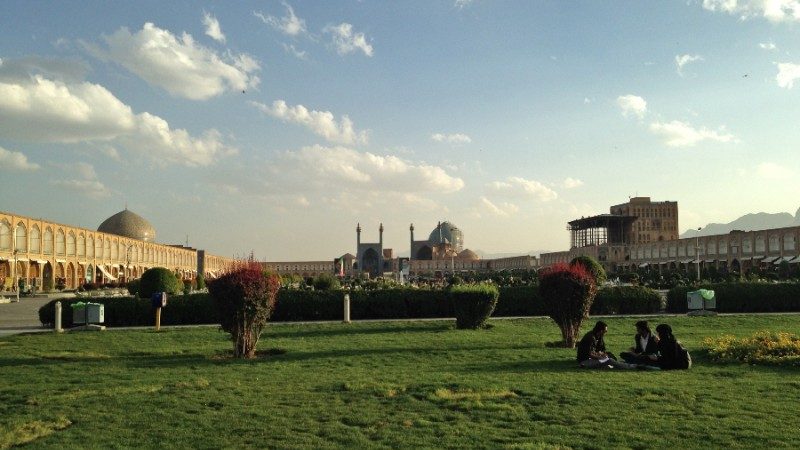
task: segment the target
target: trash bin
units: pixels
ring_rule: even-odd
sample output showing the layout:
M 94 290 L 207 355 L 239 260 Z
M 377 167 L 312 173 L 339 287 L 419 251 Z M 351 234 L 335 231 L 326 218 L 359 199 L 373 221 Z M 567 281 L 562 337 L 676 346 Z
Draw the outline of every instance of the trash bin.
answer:
M 92 303 L 78 302 L 71 305 L 73 312 L 73 325 L 85 325 L 95 323 L 104 323 L 104 305 L 99 303 Z
M 708 310 L 716 308 L 715 292 L 713 290 L 699 289 L 699 290 L 687 292 L 687 305 L 689 310 Z

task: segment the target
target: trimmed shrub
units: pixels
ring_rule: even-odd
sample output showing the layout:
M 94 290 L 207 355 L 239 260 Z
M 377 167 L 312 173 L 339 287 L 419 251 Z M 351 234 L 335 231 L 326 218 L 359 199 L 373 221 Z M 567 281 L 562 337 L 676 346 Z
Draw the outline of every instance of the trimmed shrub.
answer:
M 589 256 L 577 256 L 570 263 L 570 265 L 580 264 L 591 274 L 595 281 L 596 286 L 602 285 L 606 281 L 607 277 L 603 266 L 595 259 Z
M 717 311 L 730 313 L 739 312 L 793 312 L 800 311 L 800 283 L 737 282 L 724 282 L 726 283 L 704 284 L 700 288 L 715 290 Z M 683 313 L 687 312 L 686 292 L 698 289 L 682 286 L 671 289 L 668 294 L 667 305 L 667 311 L 674 313 Z
M 497 317 L 514 316 L 542 316 L 547 315 L 542 298 L 539 292 L 538 286 L 515 286 L 511 287 L 499 287 L 499 298 L 493 316 Z
M 169 294 L 177 294 L 183 292 L 183 283 L 168 269 L 161 267 L 154 267 L 145 271 L 140 279 L 139 292 L 139 297 L 149 299 L 154 293 L 161 292 L 166 292 Z
M 341 286 L 340 282 L 334 275 L 327 273 L 323 273 L 316 276 L 313 280 L 312 284 L 315 290 L 325 291 L 339 289 Z
M 208 288 L 218 312 L 221 328 L 229 333 L 233 346 L 234 357 L 241 358 L 251 358 L 255 356 L 256 347 L 262 331 L 274 309 L 277 295 L 280 285 L 280 278 L 274 275 L 264 275 L 260 264 L 250 261 L 238 267 L 209 283 Z
M 453 302 L 456 319 L 456 328 L 461 329 L 476 329 L 483 328 L 486 322 L 491 315 L 495 308 L 499 297 L 499 292 L 496 286 L 488 284 L 480 284 L 478 285 L 453 285 L 449 290 L 449 296 Z
M 609 286 L 598 289 L 597 293 L 590 309 L 590 314 L 595 315 L 630 314 L 639 314 L 654 313 L 661 310 L 661 297 L 657 291 L 646 287 L 638 286 Z
M 539 290 L 544 301 L 545 311 L 558 325 L 562 333 L 563 345 L 568 348 L 574 348 L 582 322 L 587 318 L 597 290 L 593 276 L 586 270 L 582 264 L 569 265 L 561 263 L 550 267 L 541 272 L 539 278 Z
M 140 279 L 136 279 L 129 281 L 126 286 L 127 290 L 130 295 L 137 296 L 140 290 Z M 89 290 L 88 287 L 87 290 Z

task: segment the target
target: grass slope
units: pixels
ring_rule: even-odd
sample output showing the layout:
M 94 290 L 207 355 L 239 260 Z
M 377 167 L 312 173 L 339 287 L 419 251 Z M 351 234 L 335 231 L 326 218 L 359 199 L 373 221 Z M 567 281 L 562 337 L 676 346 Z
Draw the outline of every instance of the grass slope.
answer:
M 0 340 L 0 449 L 28 442 L 29 447 L 99 447 L 418 448 L 729 448 L 800 447 L 799 426 L 800 372 L 796 369 L 711 364 L 698 349 L 703 338 L 728 333 L 743 337 L 764 329 L 800 333 L 799 315 L 664 318 L 693 353 L 695 368 L 678 372 L 590 371 L 576 369 L 573 350 L 545 347 L 561 335 L 551 320 L 494 320 L 490 329 L 478 331 L 455 330 L 452 322 L 373 323 L 345 325 L 278 325 L 267 328 L 258 347 L 284 350 L 250 362 L 227 359 L 229 344 L 225 334 L 209 328 L 180 329 L 157 333 L 149 331 L 120 331 L 14 336 Z M 610 319 L 607 345 L 617 353 L 631 346 L 635 319 Z

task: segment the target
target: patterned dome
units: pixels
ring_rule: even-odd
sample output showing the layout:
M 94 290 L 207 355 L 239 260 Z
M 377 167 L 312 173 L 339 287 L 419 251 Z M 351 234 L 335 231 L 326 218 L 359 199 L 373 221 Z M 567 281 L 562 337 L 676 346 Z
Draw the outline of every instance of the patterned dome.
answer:
M 154 242 L 156 235 L 155 229 L 147 220 L 136 214 L 130 211 L 126 209 L 110 217 L 101 223 L 97 231 L 126 237 L 149 242 Z
M 463 247 L 463 232 L 452 223 L 446 221 L 440 223 L 431 233 L 428 241 L 433 246 L 446 243 L 451 244 L 454 250 L 459 253 Z
M 461 260 L 471 261 L 475 261 L 480 260 L 480 258 L 478 254 L 477 254 L 473 251 L 469 249 L 465 249 L 458 254 L 458 258 Z

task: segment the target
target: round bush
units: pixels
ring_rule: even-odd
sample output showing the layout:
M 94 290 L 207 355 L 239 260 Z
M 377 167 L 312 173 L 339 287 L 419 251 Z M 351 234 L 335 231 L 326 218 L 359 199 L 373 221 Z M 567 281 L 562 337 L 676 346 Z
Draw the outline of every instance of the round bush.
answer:
M 593 258 L 589 256 L 578 256 L 571 261 L 570 265 L 580 264 L 591 274 L 595 281 L 596 286 L 602 285 L 606 281 L 607 277 L 603 266 Z
M 339 280 L 331 274 L 326 273 L 322 273 L 313 279 L 313 285 L 315 290 L 323 290 L 321 291 L 339 289 L 341 285 Z
M 155 292 L 166 292 L 169 294 L 178 294 L 182 292 L 183 288 L 183 283 L 168 269 L 161 267 L 156 267 L 148 269 L 144 272 L 140 280 L 139 289 L 139 296 L 142 298 L 150 298 Z
M 456 319 L 456 327 L 459 329 L 474 329 L 483 328 L 486 322 L 496 307 L 499 296 L 499 292 L 496 286 L 485 284 L 479 285 L 453 285 L 449 291 L 449 294 L 452 300 Z

